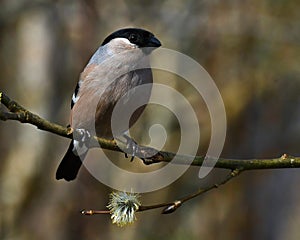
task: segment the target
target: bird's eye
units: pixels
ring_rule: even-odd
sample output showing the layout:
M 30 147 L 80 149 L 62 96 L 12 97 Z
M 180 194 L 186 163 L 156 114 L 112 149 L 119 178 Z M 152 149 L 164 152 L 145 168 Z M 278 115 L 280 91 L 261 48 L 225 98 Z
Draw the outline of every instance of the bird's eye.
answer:
M 129 41 L 134 43 L 135 42 L 137 41 L 138 37 L 136 34 L 130 34 L 129 39 Z

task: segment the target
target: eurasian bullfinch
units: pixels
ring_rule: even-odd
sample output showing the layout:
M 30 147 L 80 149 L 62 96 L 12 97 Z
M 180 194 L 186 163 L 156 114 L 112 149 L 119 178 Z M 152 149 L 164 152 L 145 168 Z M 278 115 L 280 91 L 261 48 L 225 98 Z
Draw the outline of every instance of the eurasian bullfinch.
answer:
M 56 179 L 74 180 L 76 177 L 88 150 L 84 143 L 85 139 L 95 132 L 98 137 L 113 139 L 111 124 L 111 118 L 113 110 L 118 101 L 130 90 L 143 84 L 152 83 L 153 79 L 148 57 L 152 50 L 161 46 L 160 41 L 150 32 L 143 29 L 135 28 L 121 29 L 109 35 L 93 55 L 81 74 L 71 101 L 70 127 L 82 132 L 82 140 L 77 140 L 73 139 L 56 172 Z M 132 115 L 128 129 L 120 129 L 120 136 L 134 124 L 141 114 L 145 107 L 141 107 Z M 145 98 L 149 99 L 151 92 L 151 88 L 144 93 Z M 126 109 L 126 102 L 123 107 Z

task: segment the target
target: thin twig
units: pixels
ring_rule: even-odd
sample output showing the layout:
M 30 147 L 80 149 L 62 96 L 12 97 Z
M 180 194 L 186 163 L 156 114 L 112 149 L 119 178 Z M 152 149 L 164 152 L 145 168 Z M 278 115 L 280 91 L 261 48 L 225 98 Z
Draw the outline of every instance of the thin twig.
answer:
M 89 215 L 104 214 L 110 214 L 110 211 L 108 210 L 83 210 L 79 212 L 82 213 L 80 214 L 91 216 Z
M 240 174 L 243 170 L 244 169 L 238 168 L 240 169 L 235 169 L 230 172 L 231 173 L 227 175 L 227 177 L 220 182 L 216 184 L 214 184 L 205 188 L 201 188 L 195 192 L 188 195 L 180 199 L 175 201 L 167 206 L 167 207 L 163 209 L 162 213 L 165 214 L 171 213 L 173 212 L 181 206 L 182 206 L 183 203 L 188 201 L 205 193 L 220 186 L 225 184 L 232 179 Z
M 213 184 L 207 187 L 199 189 L 195 192 L 183 197 L 178 200 L 175 201 L 158 204 L 152 205 L 141 205 L 137 211 L 138 212 L 161 208 L 164 207 L 163 211 L 162 209 L 162 214 L 168 214 L 173 212 L 176 210 L 186 202 L 203 194 L 220 186 L 225 184 L 240 174 L 243 170 L 244 169 L 236 169 L 229 172 L 231 173 L 226 176 L 226 178 L 221 181 L 221 182 Z M 85 215 L 107 214 L 111 213 L 109 212 L 111 211 L 99 210 L 82 210 L 81 213 Z

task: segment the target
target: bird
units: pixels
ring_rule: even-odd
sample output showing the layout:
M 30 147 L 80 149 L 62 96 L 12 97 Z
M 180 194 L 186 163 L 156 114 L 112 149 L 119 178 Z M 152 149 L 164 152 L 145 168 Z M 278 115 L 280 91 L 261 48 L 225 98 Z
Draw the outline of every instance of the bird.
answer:
M 160 47 L 161 43 L 155 35 L 147 30 L 139 28 L 124 28 L 116 31 L 107 36 L 100 46 L 92 56 L 80 75 L 79 80 L 77 84 L 71 101 L 70 126 L 73 130 L 77 129 L 81 136 L 80 140 L 73 138 L 67 150 L 56 171 L 56 180 L 63 179 L 70 181 L 76 179 L 83 160 L 86 156 L 89 149 L 84 143 L 90 138 L 93 133 L 100 137 L 112 140 L 115 134 L 112 133 L 111 124 L 112 111 L 120 99 L 123 99 L 122 106 L 126 112 L 126 99 L 122 98 L 128 91 L 144 84 L 151 84 L 153 81 L 152 71 L 149 62 L 149 56 L 155 49 Z M 122 135 L 135 123 L 142 113 L 145 107 L 145 105 L 136 110 L 131 117 L 128 129 L 123 128 L 119 129 L 117 135 Z M 146 100 L 150 98 L 151 88 L 148 88 L 143 95 Z M 133 95 L 127 95 L 128 100 L 135 100 Z

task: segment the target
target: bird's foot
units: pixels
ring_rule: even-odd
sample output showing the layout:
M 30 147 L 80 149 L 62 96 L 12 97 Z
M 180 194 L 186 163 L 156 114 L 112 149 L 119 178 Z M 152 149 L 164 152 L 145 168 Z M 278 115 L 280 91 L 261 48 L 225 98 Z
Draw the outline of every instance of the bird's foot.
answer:
M 125 147 L 121 148 L 124 153 L 126 158 L 129 158 L 129 154 L 131 156 L 130 160 L 131 162 L 133 161 L 135 157 L 137 157 L 141 159 L 145 165 L 149 165 L 151 164 L 161 162 L 153 158 L 152 157 L 156 155 L 159 152 L 155 149 L 150 147 L 146 147 L 140 146 L 129 136 L 127 134 L 123 134 L 121 138 L 123 139 L 118 138 L 114 140 L 121 142 L 120 143 Z
M 75 130 L 73 133 L 74 143 L 74 147 L 73 152 L 76 153 L 78 154 L 76 155 L 80 155 L 87 152 L 89 144 L 91 139 L 91 135 L 88 130 L 82 129 L 75 129 Z
M 84 129 L 76 129 L 74 133 L 75 135 L 75 139 L 80 142 L 80 146 L 84 145 L 88 145 L 88 143 L 89 143 L 91 139 L 91 135 L 89 131 Z
M 132 162 L 137 155 L 139 151 L 139 147 L 137 143 L 131 138 L 128 135 L 124 134 L 123 136 L 125 139 L 125 147 L 124 151 L 125 153 L 125 157 L 127 158 L 129 157 L 128 154 L 132 156 L 131 157 L 130 161 Z

